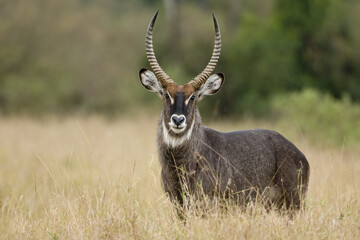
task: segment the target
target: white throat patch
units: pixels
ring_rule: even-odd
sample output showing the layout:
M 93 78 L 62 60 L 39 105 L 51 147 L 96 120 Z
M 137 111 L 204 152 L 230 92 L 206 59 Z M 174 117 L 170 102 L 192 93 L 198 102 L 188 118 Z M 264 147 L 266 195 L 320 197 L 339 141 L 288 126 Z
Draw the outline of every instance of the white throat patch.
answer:
M 186 141 L 190 139 L 195 122 L 195 118 L 194 118 L 189 129 L 186 134 L 180 137 L 174 137 L 169 134 L 169 130 L 166 127 L 164 120 L 162 120 L 162 124 L 163 130 L 162 128 L 163 136 L 163 140 L 166 145 L 173 148 L 177 147 L 181 145 Z

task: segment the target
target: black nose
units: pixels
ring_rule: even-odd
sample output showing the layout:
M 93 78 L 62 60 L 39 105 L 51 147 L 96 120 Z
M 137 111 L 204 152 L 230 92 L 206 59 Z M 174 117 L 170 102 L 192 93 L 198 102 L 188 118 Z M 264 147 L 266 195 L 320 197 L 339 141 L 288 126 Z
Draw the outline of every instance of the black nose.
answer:
M 183 116 L 177 117 L 179 116 L 172 116 L 172 120 L 175 125 L 178 126 L 180 125 L 185 121 L 185 117 Z

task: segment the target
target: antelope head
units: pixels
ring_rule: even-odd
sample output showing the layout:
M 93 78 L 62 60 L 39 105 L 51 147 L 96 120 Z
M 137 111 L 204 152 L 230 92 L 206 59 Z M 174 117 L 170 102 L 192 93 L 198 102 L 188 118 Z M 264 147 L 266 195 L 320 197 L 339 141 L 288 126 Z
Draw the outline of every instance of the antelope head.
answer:
M 163 117 L 162 122 L 163 126 L 172 137 L 181 136 L 190 134 L 194 125 L 197 108 L 197 103 L 207 95 L 211 95 L 217 92 L 221 87 L 224 81 L 224 75 L 221 73 L 211 75 L 219 59 L 221 47 L 221 39 L 220 30 L 214 14 L 213 13 L 213 18 L 215 29 L 215 42 L 212 56 L 209 62 L 203 71 L 190 81 L 184 85 L 178 85 L 163 71 L 155 57 L 152 40 L 152 36 L 153 28 L 159 11 L 157 11 L 150 22 L 147 30 L 146 39 L 146 52 L 147 58 L 153 71 L 143 68 L 139 72 L 140 81 L 146 89 L 157 94 L 164 102 Z

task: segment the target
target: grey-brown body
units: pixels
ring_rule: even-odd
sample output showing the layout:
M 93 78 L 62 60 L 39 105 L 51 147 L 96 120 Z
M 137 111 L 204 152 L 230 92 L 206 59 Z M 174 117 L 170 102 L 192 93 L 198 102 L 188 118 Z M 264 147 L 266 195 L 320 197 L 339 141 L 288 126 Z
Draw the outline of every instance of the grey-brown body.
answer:
M 184 191 L 196 198 L 200 194 L 205 194 L 211 197 L 215 196 L 235 199 L 240 205 L 260 196 L 266 201 L 279 207 L 284 206 L 295 209 L 299 208 L 307 190 L 310 171 L 309 165 L 304 155 L 289 141 L 275 131 L 260 129 L 229 132 L 222 133 L 202 125 L 199 113 L 196 110 L 195 124 L 190 138 L 179 146 L 173 147 L 165 143 L 163 131 L 163 114 L 161 114 L 158 126 L 158 140 L 159 154 L 162 170 L 162 179 L 165 190 L 172 200 L 184 204 Z
M 151 67 L 154 72 L 144 68 L 140 69 L 139 76 L 142 85 L 148 90 L 155 93 L 162 99 L 164 103 L 158 126 L 158 141 L 159 155 L 162 168 L 162 178 L 165 190 L 173 201 L 183 205 L 188 196 L 195 198 L 206 196 L 212 197 L 231 198 L 240 203 L 245 203 L 259 196 L 268 203 L 289 208 L 299 208 L 307 190 L 309 179 L 309 165 L 304 155 L 290 142 L 277 132 L 268 130 L 249 130 L 224 133 L 203 126 L 197 105 L 204 97 L 215 94 L 223 85 L 225 77 L 222 73 L 211 74 L 215 67 L 220 55 L 221 45 L 221 38 L 220 29 L 214 14 L 215 40 L 212 57 L 203 71 L 189 82 L 183 85 L 178 85 L 163 71 L 155 57 L 152 41 L 152 32 L 158 12 L 156 12 L 149 24 L 146 36 L 146 54 Z

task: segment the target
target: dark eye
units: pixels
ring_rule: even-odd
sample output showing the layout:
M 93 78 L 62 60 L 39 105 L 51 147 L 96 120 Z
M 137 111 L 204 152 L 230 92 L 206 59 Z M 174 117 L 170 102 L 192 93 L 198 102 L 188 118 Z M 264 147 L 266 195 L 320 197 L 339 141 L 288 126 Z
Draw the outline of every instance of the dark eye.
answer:
M 169 98 L 169 94 L 166 93 L 164 94 L 165 98 L 169 99 L 167 98 Z
M 193 95 L 189 98 L 192 100 L 196 99 L 195 98 L 195 96 Z

